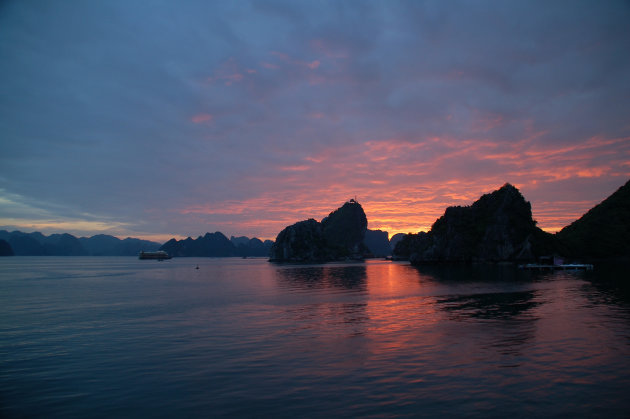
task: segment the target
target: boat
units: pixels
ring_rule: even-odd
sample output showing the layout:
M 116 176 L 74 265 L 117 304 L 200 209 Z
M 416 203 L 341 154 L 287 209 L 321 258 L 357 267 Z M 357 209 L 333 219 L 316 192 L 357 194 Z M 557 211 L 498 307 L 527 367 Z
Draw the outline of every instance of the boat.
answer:
M 144 260 L 149 259 L 162 261 L 161 260 L 171 259 L 171 257 L 167 252 L 163 251 L 159 251 L 149 252 L 141 251 L 139 255 L 139 259 Z

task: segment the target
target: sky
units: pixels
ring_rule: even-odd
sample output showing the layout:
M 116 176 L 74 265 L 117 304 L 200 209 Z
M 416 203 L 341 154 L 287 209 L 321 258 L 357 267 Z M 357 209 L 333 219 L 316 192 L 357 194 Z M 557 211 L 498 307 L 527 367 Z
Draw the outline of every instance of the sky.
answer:
M 571 223 L 630 179 L 630 1 L 356 1 L 274 1 L 7 0 L 0 2 L 0 229 L 54 233 L 69 232 L 78 236 L 108 234 L 164 241 L 218 231 L 231 235 L 273 239 L 286 226 L 311 217 L 319 220 L 348 200 L 357 198 L 366 212 L 369 228 L 396 233 L 427 231 L 449 205 L 470 205 L 480 196 L 511 182 L 530 203 L 539 226 L 552 233 Z

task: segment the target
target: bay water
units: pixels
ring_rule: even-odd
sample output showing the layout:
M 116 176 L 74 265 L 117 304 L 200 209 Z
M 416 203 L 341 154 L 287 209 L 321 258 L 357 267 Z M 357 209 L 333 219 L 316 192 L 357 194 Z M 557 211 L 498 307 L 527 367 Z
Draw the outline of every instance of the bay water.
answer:
M 511 266 L 478 266 L 415 268 L 406 263 L 376 260 L 359 263 L 312 265 L 274 265 L 263 259 L 210 258 L 179 258 L 161 262 L 125 257 L 0 257 L 0 416 L 45 418 L 126 417 L 486 417 L 630 417 L 630 300 L 624 267 L 598 267 L 592 272 L 523 272 Z

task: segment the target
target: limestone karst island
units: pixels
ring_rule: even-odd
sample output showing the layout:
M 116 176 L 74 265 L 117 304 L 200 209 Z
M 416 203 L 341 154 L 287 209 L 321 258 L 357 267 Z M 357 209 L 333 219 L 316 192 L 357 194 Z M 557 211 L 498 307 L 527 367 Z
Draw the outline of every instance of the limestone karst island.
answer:
M 120 239 L 105 234 L 78 238 L 66 233 L 47 236 L 37 232 L 31 233 L 0 231 L 0 256 L 126 256 L 137 255 L 142 251 L 165 251 L 172 257 L 269 257 L 270 262 L 287 263 L 322 263 L 336 261 L 361 260 L 374 257 L 391 257 L 397 260 L 407 260 L 416 265 L 442 263 L 536 263 L 540 258 L 556 256 L 568 260 L 589 261 L 607 259 L 630 258 L 630 181 L 574 222 L 554 235 L 538 228 L 532 216 L 532 208 L 517 188 L 508 183 L 491 193 L 482 196 L 469 206 L 448 207 L 427 232 L 399 234 L 389 238 L 387 232 L 368 229 L 368 219 L 360 203 L 352 198 L 320 221 L 311 218 L 286 227 L 277 236 L 275 241 L 244 237 L 226 237 L 222 232 L 208 233 L 195 239 L 189 237 L 183 240 L 172 239 L 163 244 L 132 238 Z

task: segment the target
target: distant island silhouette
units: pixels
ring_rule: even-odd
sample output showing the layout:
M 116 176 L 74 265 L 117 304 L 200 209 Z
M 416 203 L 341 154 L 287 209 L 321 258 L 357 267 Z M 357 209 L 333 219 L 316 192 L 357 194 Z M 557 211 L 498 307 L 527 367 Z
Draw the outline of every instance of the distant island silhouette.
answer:
M 161 246 L 160 250 L 166 251 L 169 255 L 176 257 L 268 257 L 271 246 L 273 242 L 269 240 L 262 241 L 257 238 L 250 239 L 244 236 L 238 237 L 232 236 L 230 240 L 221 232 L 208 233 L 195 239 L 189 237 L 183 240 L 171 239 Z
M 313 219 L 299 222 L 285 228 L 279 233 L 271 250 L 270 262 L 323 262 L 352 259 L 356 260 L 365 258 L 369 253 L 367 246 L 363 243 L 367 229 L 367 218 L 363 209 L 359 203 L 352 199 L 336 210 L 332 212 L 320 222 Z
M 531 206 L 514 186 L 507 184 L 498 190 L 482 196 L 469 207 L 449 207 L 433 225 L 429 232 L 406 235 L 395 247 L 394 256 L 403 259 L 407 259 L 413 264 L 475 262 L 531 262 L 542 256 L 556 255 L 576 259 L 592 260 L 630 257 L 630 180 L 613 194 L 570 225 L 553 235 L 537 228 L 531 214 Z
M 13 256 L 14 252 L 9 242 L 5 241 L 7 240 L 0 239 L 0 256 Z
M 557 237 L 564 246 L 563 250 L 567 256 L 578 258 L 587 258 L 592 259 L 630 257 L 630 180 L 614 193 L 574 222 L 557 233 Z
M 437 219 L 428 233 L 408 234 L 397 244 L 394 253 L 395 257 L 408 259 L 412 264 L 435 263 L 500 262 L 533 262 L 541 256 L 560 252 L 560 246 L 555 237 L 537 227 L 532 217 L 531 205 L 512 184 L 506 184 L 498 190 L 482 196 L 470 206 L 463 207 L 459 206 L 447 208 L 443 216 Z
M 443 216 L 436 220 L 429 232 L 397 234 L 390 239 L 394 259 L 407 260 L 414 264 L 493 262 L 533 262 L 543 256 L 557 255 L 574 259 L 630 258 L 630 180 L 613 194 L 570 225 L 555 234 L 548 233 L 538 228 L 532 217 L 531 205 L 514 186 L 508 183 L 494 192 L 483 195 L 470 206 L 447 207 Z M 272 249 L 270 262 L 324 262 L 365 258 L 372 254 L 366 245 L 367 219 L 362 208 L 355 200 L 351 200 L 319 222 L 311 218 L 288 226 L 279 233 Z
M 160 244 L 155 242 L 133 238 L 119 239 L 113 236 L 101 234 L 88 237 L 78 238 L 68 233 L 54 234 L 47 236 L 39 232 L 27 233 L 16 231 L 9 232 L 5 230 L 0 230 L 0 240 L 7 243 L 12 253 L 17 256 L 129 256 L 136 255 L 143 250 L 150 251 L 159 250 Z
M 274 262 L 300 262 L 319 263 L 343 260 L 356 260 L 393 255 L 393 259 L 408 260 L 413 264 L 491 262 L 531 262 L 542 256 L 556 255 L 576 259 L 588 260 L 630 257 L 630 179 L 614 193 L 581 217 L 554 235 L 538 228 L 532 217 L 531 205 L 514 186 L 508 183 L 494 192 L 483 195 L 470 206 L 448 207 L 427 232 L 396 234 L 389 239 L 386 231 L 367 229 L 368 222 L 364 210 L 356 200 L 351 199 L 319 222 L 311 218 L 286 227 L 278 234 L 275 241 L 233 236 L 229 239 L 222 232 L 208 233 L 195 239 L 189 237 L 183 240 L 172 239 L 163 244 L 135 238 L 120 239 L 104 234 L 78 238 L 68 233 L 45 235 L 39 232 L 28 233 L 0 230 L 0 256 L 137 256 L 139 252 L 163 250 L 173 257 L 267 257 Z

